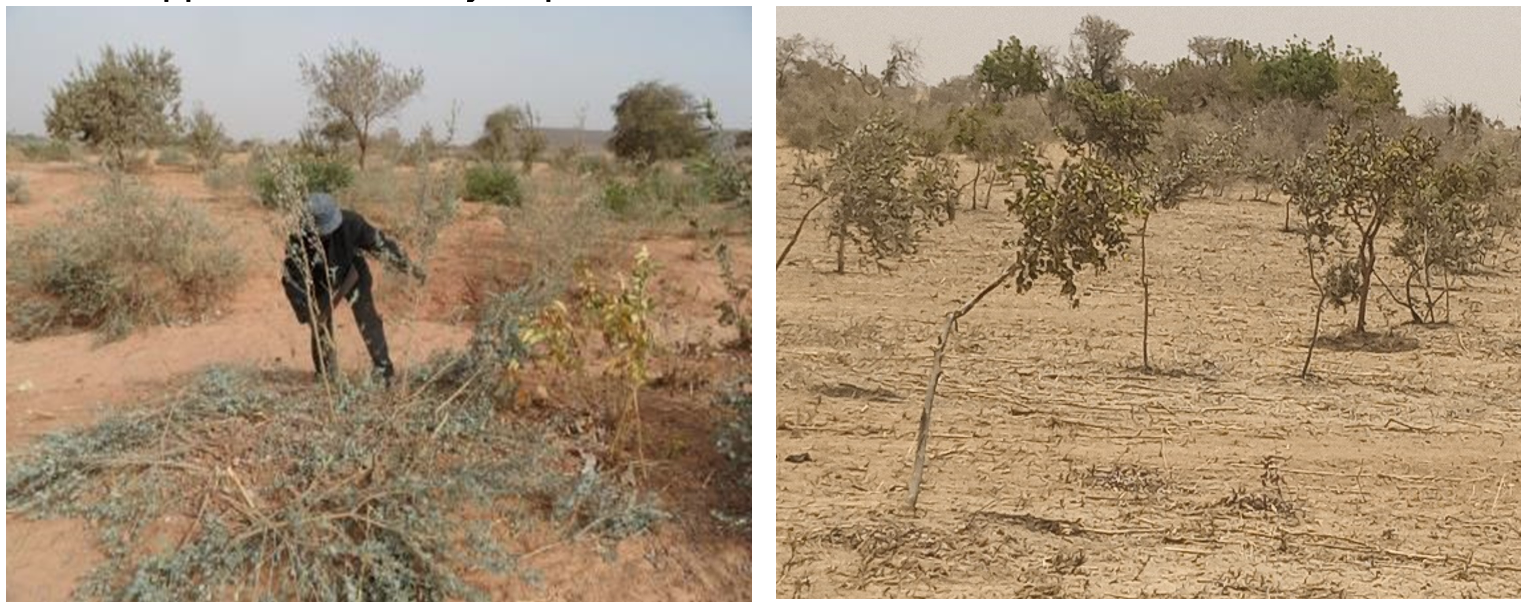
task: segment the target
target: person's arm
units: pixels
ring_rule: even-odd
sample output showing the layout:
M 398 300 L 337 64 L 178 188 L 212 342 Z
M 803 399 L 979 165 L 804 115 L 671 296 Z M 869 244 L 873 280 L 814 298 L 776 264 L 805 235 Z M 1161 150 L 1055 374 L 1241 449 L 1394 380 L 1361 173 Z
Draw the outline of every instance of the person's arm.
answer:
M 357 213 L 354 217 L 359 227 L 360 234 L 359 245 L 361 249 L 375 254 L 385 262 L 400 271 L 407 273 L 416 278 L 422 280 L 426 277 L 423 268 L 410 261 L 408 257 L 397 243 L 389 238 L 380 230 L 374 227 Z

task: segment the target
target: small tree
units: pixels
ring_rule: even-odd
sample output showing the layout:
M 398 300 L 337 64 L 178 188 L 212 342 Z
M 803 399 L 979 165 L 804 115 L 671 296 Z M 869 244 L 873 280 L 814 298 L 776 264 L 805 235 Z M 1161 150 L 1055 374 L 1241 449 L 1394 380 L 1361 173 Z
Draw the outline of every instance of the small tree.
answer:
M 1088 80 L 1107 94 L 1121 91 L 1124 86 L 1122 71 L 1128 64 L 1124 56 L 1125 44 L 1134 33 L 1114 22 L 1094 15 L 1084 17 L 1074 31 L 1066 64 L 1072 80 Z
M 1498 192 L 1494 172 L 1482 165 L 1483 158 L 1473 158 L 1468 162 L 1450 164 L 1430 173 L 1426 180 L 1426 186 L 1403 207 L 1399 214 L 1402 231 L 1392 242 L 1391 253 L 1405 262 L 1407 274 L 1404 284 L 1405 300 L 1397 300 L 1408 309 L 1414 322 L 1423 323 L 1448 322 L 1451 314 L 1450 295 L 1455 278 L 1484 262 L 1487 253 L 1494 243 L 1490 232 L 1487 200 Z
M 1297 43 L 1290 41 L 1282 48 L 1276 48 L 1267 52 L 1259 67 L 1256 83 L 1259 94 L 1265 99 L 1290 99 L 1310 103 L 1319 102 L 1338 91 L 1341 86 L 1340 68 L 1333 39 L 1329 38 L 1314 49 L 1303 39 Z
M 1015 217 L 1018 230 L 1004 245 L 1015 249 L 1014 261 L 960 307 L 946 315 L 935 350 L 918 429 L 914 465 L 908 493 L 908 506 L 915 509 L 921 486 L 934 402 L 945 356 L 960 320 L 997 287 L 1012 282 L 1017 295 L 1028 292 L 1045 275 L 1061 279 L 1061 293 L 1077 306 L 1077 274 L 1089 268 L 1103 271 L 1109 259 L 1121 253 L 1128 241 L 1124 228 L 1128 217 L 1139 211 L 1142 197 L 1126 176 L 1096 157 L 1085 154 L 1066 159 L 1054 170 L 1030 148 L 1017 171 L 1025 186 L 1008 203 L 1008 209 Z
M 919 235 L 955 202 L 954 171 L 948 160 L 935 157 L 916 157 L 904 125 L 891 113 L 878 114 L 837 145 L 826 166 L 812 166 L 804 157 L 796 172 L 799 187 L 836 202 L 831 208 L 829 240 L 836 245 L 836 272 L 844 273 L 847 245 L 851 243 L 877 263 L 915 252 Z M 794 244 L 794 236 L 777 261 L 777 268 Z
M 545 136 L 537 127 L 537 118 L 530 106 L 507 106 L 488 115 L 485 119 L 483 133 L 473 145 L 479 153 L 492 164 L 502 164 L 518 158 L 522 163 L 527 172 L 547 145 Z
M 1026 149 L 1027 140 L 1034 137 L 1021 131 L 1021 127 L 1013 121 L 1005 119 L 1006 105 L 989 103 L 962 107 L 951 112 L 946 120 L 950 132 L 952 146 L 976 162 L 976 172 L 971 181 L 971 208 L 975 210 L 978 198 L 983 196 L 979 186 L 985 172 L 986 186 L 983 207 L 990 207 L 992 190 L 997 184 L 1011 182 L 1018 163 Z M 955 219 L 955 209 L 952 205 L 947 213 L 950 221 Z
M 204 170 L 214 169 L 221 165 L 222 156 L 228 144 L 228 139 L 221 124 L 214 115 L 204 109 L 198 108 L 193 114 L 187 126 L 186 142 L 197 162 L 199 169 Z
M 161 143 L 172 137 L 179 125 L 180 73 L 169 50 L 150 51 L 137 46 L 122 54 L 108 46 L 103 51 L 99 62 L 88 68 L 82 66 L 58 88 L 53 90 L 51 104 L 45 109 L 45 125 L 50 136 L 60 139 L 82 141 L 103 151 L 104 163 L 111 169 L 127 168 L 130 154 L 136 149 Z
M 1367 54 L 1358 49 L 1347 48 L 1339 59 L 1337 72 L 1339 81 L 1337 93 L 1351 108 L 1352 113 L 1358 116 L 1371 117 L 1400 110 L 1401 93 L 1397 74 L 1384 63 L 1378 55 Z
M 651 81 L 641 83 L 622 93 L 612 109 L 616 120 L 614 134 L 607 144 L 618 157 L 644 162 L 684 158 L 703 150 L 707 144 L 704 108 L 689 93 L 676 86 Z
M 1346 124 L 1330 128 L 1324 148 L 1306 155 L 1282 187 L 1306 219 L 1307 230 L 1324 240 L 1306 248 L 1324 251 L 1331 247 L 1324 239 L 1357 240 L 1356 255 L 1349 260 L 1341 260 L 1334 265 L 1353 275 L 1351 294 L 1345 289 L 1327 289 L 1323 296 L 1354 300 L 1359 304 L 1355 332 L 1365 332 L 1370 288 L 1377 259 L 1376 242 L 1381 231 L 1427 184 L 1427 171 L 1438 150 L 1438 142 L 1414 129 L 1398 137 L 1389 136 L 1373 125 L 1352 136 Z
M 1081 131 L 1068 125 L 1058 129 L 1060 135 L 1075 146 L 1085 146 L 1119 169 L 1133 166 L 1139 157 L 1150 149 L 1152 140 L 1160 131 L 1164 113 L 1160 100 L 1129 91 L 1108 92 L 1089 81 L 1071 81 L 1066 84 L 1066 101 L 1081 127 Z
M 1152 369 L 1149 356 L 1150 278 L 1147 269 L 1147 243 L 1149 220 L 1156 211 L 1176 208 L 1191 191 L 1224 170 L 1244 136 L 1244 129 L 1239 123 L 1226 133 L 1212 133 L 1185 149 L 1148 163 L 1133 179 L 1141 197 L 1138 211 L 1141 221 L 1139 233 L 1140 281 L 1142 288 L 1142 369 L 1148 372 Z
M 353 44 L 331 47 L 319 61 L 313 62 L 304 57 L 299 60 L 303 80 L 311 91 L 315 113 L 321 123 L 340 122 L 347 126 L 356 143 L 359 167 L 364 170 L 371 130 L 376 122 L 395 116 L 424 86 L 424 74 L 419 68 L 404 70 L 386 63 L 376 51 Z
M 997 47 L 988 53 L 976 67 L 975 78 L 989 93 L 994 101 L 999 101 L 1025 94 L 1042 92 L 1050 88 L 1046 75 L 1046 60 L 1037 46 L 1024 46 L 1017 37 L 1010 36 L 1007 41 L 999 41 Z

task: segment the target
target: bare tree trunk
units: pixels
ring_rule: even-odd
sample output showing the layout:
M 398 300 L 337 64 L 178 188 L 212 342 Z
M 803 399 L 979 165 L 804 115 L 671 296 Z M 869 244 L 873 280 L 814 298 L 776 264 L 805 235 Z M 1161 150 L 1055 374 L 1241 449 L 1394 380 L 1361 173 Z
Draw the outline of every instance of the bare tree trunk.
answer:
M 942 374 L 942 363 L 946 350 L 957 327 L 959 319 L 968 313 L 986 296 L 1009 279 L 1018 271 L 1019 267 L 1015 263 L 1006 270 L 961 307 L 947 315 L 937 346 L 926 390 L 923 409 L 920 419 L 916 445 L 916 451 L 913 471 L 909 485 L 908 506 L 909 510 L 915 510 L 921 487 L 923 473 L 926 463 L 926 453 L 934 401 L 939 380 Z
M 1143 309 L 1142 342 L 1141 352 L 1142 356 L 1142 370 L 1150 371 L 1148 348 L 1149 332 L 1149 278 L 1147 274 L 1147 255 L 1146 246 L 1147 230 L 1150 214 L 1144 216 L 1140 236 L 1140 255 L 1141 259 L 1140 278 L 1143 291 Z
M 800 220 L 789 240 L 777 259 L 776 270 L 782 265 L 786 257 L 798 240 L 811 213 L 828 200 L 826 197 L 809 207 L 808 209 Z
M 977 208 L 978 185 L 982 172 L 983 165 L 979 160 L 977 163 L 976 172 L 972 182 L 972 209 L 973 211 Z
M 1373 251 L 1373 238 L 1368 238 L 1360 247 L 1359 256 L 1360 268 L 1359 305 L 1356 329 L 1357 333 L 1364 333 L 1366 329 L 1366 316 L 1372 273 L 1374 264 Z
M 1319 336 L 1319 330 L 1322 311 L 1326 301 L 1326 296 L 1320 281 L 1317 277 L 1315 270 L 1314 253 L 1307 247 L 1307 254 L 1310 276 L 1318 291 L 1318 300 L 1312 337 L 1308 347 L 1307 355 L 1300 375 L 1301 379 L 1309 377 L 1309 370 L 1313 354 L 1314 347 Z
M 1324 294 L 1317 304 L 1312 336 L 1308 346 L 1307 355 L 1300 376 L 1302 378 L 1308 378 L 1314 347 L 1319 337 L 1319 331 L 1322 312 L 1324 305 Z
M 1453 274 L 1449 272 L 1445 269 L 1444 280 L 1444 295 L 1445 317 L 1445 322 L 1451 322 L 1451 283 L 1453 279 Z
M 365 170 L 366 159 L 368 144 L 366 133 L 360 132 L 357 140 L 359 156 L 358 162 L 360 170 Z
M 996 174 L 995 172 L 989 172 L 988 179 L 988 185 L 984 196 L 983 209 L 990 209 L 990 203 L 992 191 L 995 184 Z
M 1291 231 L 1290 224 L 1291 208 L 1292 204 L 1292 200 L 1286 200 L 1286 212 L 1284 226 L 1283 231 L 1287 232 Z
M 845 251 L 846 239 L 845 228 L 840 226 L 837 236 L 838 241 L 836 259 L 836 273 L 843 274 L 845 270 Z

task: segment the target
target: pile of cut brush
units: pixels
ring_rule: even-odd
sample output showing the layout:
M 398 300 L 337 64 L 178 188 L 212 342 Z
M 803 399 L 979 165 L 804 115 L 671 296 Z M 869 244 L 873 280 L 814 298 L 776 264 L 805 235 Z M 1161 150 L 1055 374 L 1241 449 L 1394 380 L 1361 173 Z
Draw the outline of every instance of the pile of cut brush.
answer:
M 212 368 L 159 405 L 114 414 L 94 426 L 46 436 L 11 463 L 6 483 L 10 511 L 41 517 L 84 517 L 100 530 L 107 559 L 77 590 L 79 598 L 119 600 L 435 600 L 484 597 L 457 573 L 473 569 L 503 572 L 525 554 L 507 554 L 484 526 L 465 519 L 465 512 L 487 510 L 546 522 L 569 537 L 592 534 L 614 540 L 641 531 L 664 516 L 651 497 L 600 476 L 597 435 L 568 436 L 555 419 L 511 419 L 496 409 L 515 398 L 503 369 L 529 355 L 519 337 L 515 297 L 507 294 L 479 327 L 468 350 L 438 357 L 411 372 L 402 394 L 362 384 L 321 385 L 293 379 L 294 371 Z

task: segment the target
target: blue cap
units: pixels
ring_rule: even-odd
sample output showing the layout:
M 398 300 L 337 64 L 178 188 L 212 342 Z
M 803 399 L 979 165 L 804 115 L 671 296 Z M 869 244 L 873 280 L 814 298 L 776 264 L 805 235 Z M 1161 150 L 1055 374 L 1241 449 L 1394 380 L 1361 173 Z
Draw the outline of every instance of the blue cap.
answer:
M 315 193 L 310 195 L 308 200 L 309 210 L 320 235 L 327 236 L 339 228 L 342 222 L 342 214 L 338 205 L 334 198 L 329 193 Z

